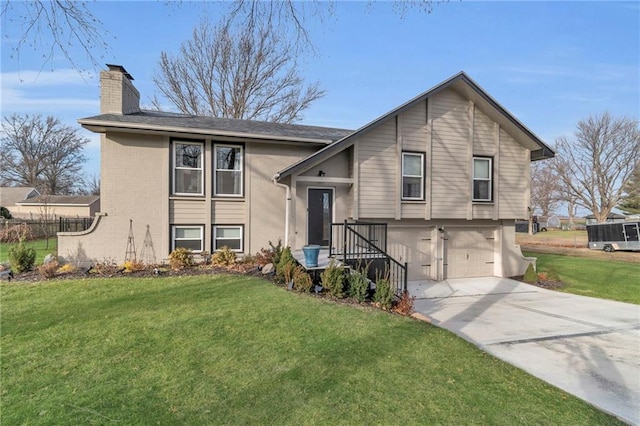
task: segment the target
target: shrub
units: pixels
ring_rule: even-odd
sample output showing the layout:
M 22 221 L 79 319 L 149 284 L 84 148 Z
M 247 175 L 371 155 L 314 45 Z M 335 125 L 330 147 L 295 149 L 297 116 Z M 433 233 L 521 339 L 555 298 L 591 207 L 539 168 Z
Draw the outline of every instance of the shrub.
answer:
M 14 225 L 4 228 L 0 232 L 0 242 L 9 243 L 23 242 L 29 240 L 33 239 L 32 232 L 30 226 L 25 223 L 21 223 L 23 224 Z
M 223 267 L 229 267 L 234 265 L 237 261 L 237 257 L 236 253 L 226 246 L 223 246 L 220 250 L 215 252 L 212 257 L 212 261 L 213 265 Z
M 293 269 L 295 268 L 296 262 L 293 256 L 289 247 L 286 247 L 282 252 L 276 265 L 276 281 L 282 283 L 288 283 L 292 279 L 293 273 Z
M 111 275 L 117 273 L 120 269 L 116 263 L 112 260 L 105 259 L 101 262 L 96 262 L 92 268 L 97 274 L 102 275 Z M 71 268 L 73 268 L 72 264 L 68 263 L 68 264 L 63 265 L 63 268 L 67 267 L 69 264 Z M 71 269 L 68 273 L 74 271 Z
M 0 217 L 1 217 L 8 220 L 13 218 L 10 212 L 7 208 L 3 206 L 4 207 L 0 207 Z
M 24 241 L 20 241 L 17 245 L 11 248 L 8 253 L 9 260 L 11 267 L 14 272 L 19 273 L 32 270 L 35 262 L 36 254 L 35 250 L 33 248 L 25 246 Z
M 55 277 L 59 267 L 59 265 L 57 261 L 53 261 L 46 264 L 43 264 L 37 267 L 37 271 L 39 275 L 43 278 L 48 279 Z
M 133 272 L 140 271 L 145 269 L 145 267 L 144 263 L 139 261 L 133 260 L 129 261 L 125 261 L 123 266 L 125 272 Z
M 303 267 L 297 264 L 293 272 L 293 277 L 294 285 L 297 290 L 301 292 L 309 292 L 313 286 L 313 282 L 309 274 L 305 271 Z
M 344 266 L 336 262 L 332 259 L 326 269 L 321 273 L 321 281 L 323 286 L 329 293 L 331 295 L 337 298 L 344 298 Z
M 395 306 L 394 311 L 395 311 L 403 315 L 408 316 L 412 314 L 414 310 L 414 306 L 415 296 L 410 296 L 408 292 L 404 292 L 402 296 Z
M 532 263 L 531 262 L 528 266 L 523 278 L 523 281 L 530 284 L 535 284 L 537 281 L 537 275 L 535 271 Z
M 347 276 L 348 295 L 353 298 L 360 303 L 364 302 L 367 297 L 367 292 L 369 285 L 367 277 L 367 273 L 368 267 L 363 270 L 352 270 Z
M 75 266 L 71 263 L 66 263 L 59 268 L 57 272 L 62 274 L 74 272 L 76 270 Z
M 182 269 L 186 267 L 189 267 L 194 265 L 193 255 L 191 249 L 180 247 L 173 250 L 169 255 L 169 262 L 172 269 Z
M 387 278 L 379 278 L 376 283 L 376 287 L 374 295 L 374 301 L 383 309 L 387 310 L 392 307 L 394 294 L 391 288 L 391 281 Z
M 271 261 L 266 263 L 272 263 L 277 266 L 280 262 L 281 257 L 283 253 L 288 247 L 283 249 L 282 242 L 279 238 L 278 241 L 277 245 L 273 245 L 273 244 L 270 240 L 269 243 L 271 254 Z M 289 249 L 289 255 L 290 253 L 290 247 Z

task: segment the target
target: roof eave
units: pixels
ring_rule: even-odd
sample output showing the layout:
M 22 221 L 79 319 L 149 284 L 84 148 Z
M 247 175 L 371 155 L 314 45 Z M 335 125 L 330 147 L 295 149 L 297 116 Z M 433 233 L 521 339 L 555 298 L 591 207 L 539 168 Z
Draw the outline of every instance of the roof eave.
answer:
M 141 123 L 127 123 L 98 120 L 79 119 L 78 122 L 83 127 L 95 133 L 105 133 L 110 130 L 125 132 L 144 133 L 173 133 L 206 136 L 236 138 L 260 140 L 292 142 L 322 145 L 328 145 L 334 142 L 332 139 L 305 138 L 293 136 L 276 136 L 245 132 L 217 131 L 211 129 L 178 127 L 172 126 L 155 126 L 151 127 L 147 124 Z

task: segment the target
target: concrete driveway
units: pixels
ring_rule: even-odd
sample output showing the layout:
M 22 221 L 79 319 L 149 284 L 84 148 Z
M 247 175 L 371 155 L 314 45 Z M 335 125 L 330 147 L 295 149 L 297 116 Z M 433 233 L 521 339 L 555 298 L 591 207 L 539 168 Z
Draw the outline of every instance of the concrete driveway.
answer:
M 415 296 L 415 311 L 428 317 L 433 324 L 449 330 L 480 347 L 487 352 L 632 424 L 640 424 L 640 306 L 550 291 L 509 279 L 493 278 L 474 278 L 425 283 L 409 283 L 409 292 Z

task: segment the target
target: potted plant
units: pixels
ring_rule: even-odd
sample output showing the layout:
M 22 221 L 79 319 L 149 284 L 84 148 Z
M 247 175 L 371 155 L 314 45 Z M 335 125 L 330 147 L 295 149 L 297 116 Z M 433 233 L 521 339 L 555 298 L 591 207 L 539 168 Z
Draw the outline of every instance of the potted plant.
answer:
M 310 244 L 311 245 L 306 245 L 302 247 L 303 252 L 305 257 L 305 265 L 308 267 L 318 267 L 318 262 L 319 254 L 321 247 L 320 245 Z

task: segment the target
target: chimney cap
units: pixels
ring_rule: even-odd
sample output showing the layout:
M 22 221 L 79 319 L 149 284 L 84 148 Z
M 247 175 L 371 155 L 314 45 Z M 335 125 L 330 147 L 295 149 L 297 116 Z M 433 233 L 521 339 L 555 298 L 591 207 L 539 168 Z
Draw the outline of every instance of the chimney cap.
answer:
M 108 66 L 109 71 L 117 71 L 123 73 L 125 77 L 126 77 L 131 81 L 135 80 L 134 79 L 126 70 L 123 66 L 119 65 L 111 64 L 106 64 L 107 68 Z

